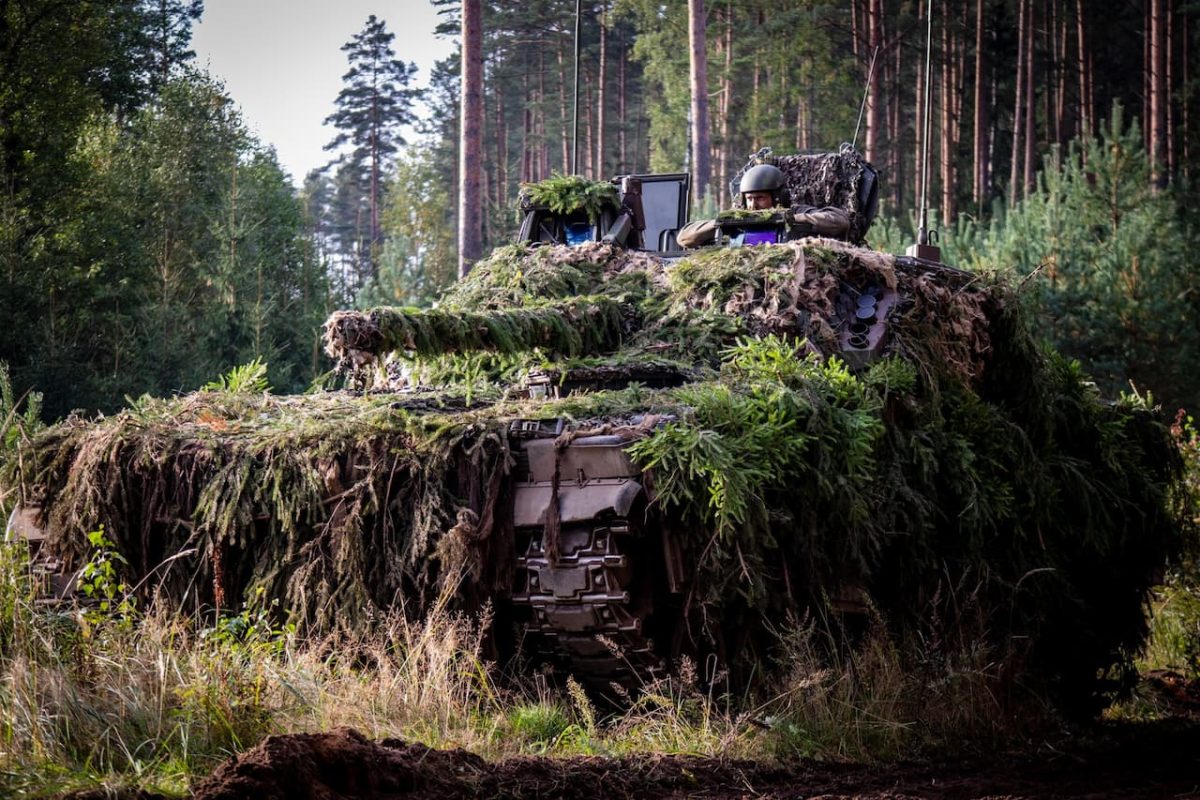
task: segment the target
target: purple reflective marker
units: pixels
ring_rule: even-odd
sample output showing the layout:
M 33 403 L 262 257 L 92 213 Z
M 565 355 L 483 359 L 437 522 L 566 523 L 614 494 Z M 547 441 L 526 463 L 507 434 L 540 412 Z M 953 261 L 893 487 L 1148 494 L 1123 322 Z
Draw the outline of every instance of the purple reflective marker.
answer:
M 766 244 L 775 244 L 778 240 L 776 231 L 768 230 L 763 231 L 747 231 L 743 234 L 742 243 L 743 246 L 750 246 Z

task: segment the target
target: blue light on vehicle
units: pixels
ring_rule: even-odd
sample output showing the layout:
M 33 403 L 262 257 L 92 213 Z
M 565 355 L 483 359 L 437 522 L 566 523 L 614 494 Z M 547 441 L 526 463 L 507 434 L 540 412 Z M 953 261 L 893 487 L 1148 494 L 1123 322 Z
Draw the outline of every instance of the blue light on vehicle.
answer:
M 565 230 L 567 244 L 571 246 L 579 245 L 593 240 L 593 229 L 591 224 L 580 222 L 567 224 Z

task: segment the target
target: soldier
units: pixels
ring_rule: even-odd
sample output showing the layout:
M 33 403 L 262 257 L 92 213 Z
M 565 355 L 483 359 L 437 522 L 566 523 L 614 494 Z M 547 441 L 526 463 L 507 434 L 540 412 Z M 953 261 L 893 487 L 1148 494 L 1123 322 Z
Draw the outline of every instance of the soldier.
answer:
M 814 235 L 843 239 L 849 234 L 850 218 L 845 210 L 833 207 L 819 208 L 803 204 L 791 205 L 787 212 L 789 236 L 795 238 Z M 787 176 L 778 168 L 768 164 L 759 164 L 746 171 L 738 185 L 745 209 L 764 210 L 782 206 Z M 718 225 L 717 220 L 699 220 L 682 227 L 676 236 L 678 243 L 685 248 L 694 248 L 715 241 Z

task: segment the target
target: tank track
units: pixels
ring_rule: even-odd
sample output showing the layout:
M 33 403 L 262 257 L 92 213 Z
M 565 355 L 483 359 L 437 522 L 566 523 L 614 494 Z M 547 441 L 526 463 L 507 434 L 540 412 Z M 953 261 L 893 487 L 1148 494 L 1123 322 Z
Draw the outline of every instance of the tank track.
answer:
M 566 669 L 590 692 L 611 697 L 636 691 L 662 674 L 664 664 L 654 651 L 654 644 L 643 632 L 650 607 L 634 584 L 635 574 L 630 520 L 609 518 L 564 524 L 559 536 L 561 555 L 556 565 L 551 565 L 543 550 L 541 529 L 518 529 L 517 582 L 513 602 L 529 611 L 525 628 L 527 645 L 536 657 Z
M 46 545 L 47 535 L 42 526 L 40 509 L 33 507 L 23 507 L 17 506 L 9 516 L 2 536 L 5 542 L 24 541 L 28 549 L 29 558 L 28 567 L 35 594 L 35 605 L 46 608 L 54 608 L 74 604 L 88 604 L 89 600 L 76 590 L 76 582 L 79 576 L 79 571 L 68 571 L 63 560 L 50 554 Z

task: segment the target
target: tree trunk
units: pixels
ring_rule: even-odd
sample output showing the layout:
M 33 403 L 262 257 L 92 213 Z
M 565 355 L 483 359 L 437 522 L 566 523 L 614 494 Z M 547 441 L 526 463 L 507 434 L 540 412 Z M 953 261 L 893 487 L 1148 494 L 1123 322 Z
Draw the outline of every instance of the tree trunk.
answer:
M 1021 138 L 1023 132 L 1025 52 L 1027 48 L 1027 19 L 1026 8 L 1029 0 L 1018 0 L 1018 42 L 1017 67 L 1015 83 L 1016 96 L 1014 105 L 1010 180 L 1009 189 L 1009 207 L 1015 206 L 1018 196 L 1018 184 L 1022 175 L 1020 163 L 1022 153 Z
M 718 202 L 721 203 L 731 178 L 732 164 L 731 118 L 732 113 L 733 73 L 733 16 L 734 12 L 732 0 L 728 0 L 725 11 L 724 52 L 724 62 L 720 106 L 721 121 L 720 126 L 721 147 L 720 152 L 720 179 L 717 191 Z
M 598 178 L 594 159 L 595 153 L 594 145 L 595 139 L 595 122 L 593 86 L 590 71 L 585 69 L 583 73 L 583 89 L 581 101 L 584 107 L 585 115 L 584 119 L 585 133 L 585 138 L 583 150 L 585 158 L 584 173 L 587 177 L 594 180 Z
M 860 58 L 861 49 L 860 44 L 860 37 L 859 10 L 860 0 L 850 0 L 851 22 L 851 33 L 852 55 L 856 63 Z
M 968 3 L 961 4 L 959 19 L 953 35 L 954 67 L 952 74 L 953 94 L 953 113 L 954 125 L 952 131 L 952 147 L 953 161 L 952 165 L 955 190 L 954 210 L 957 214 L 958 182 L 960 161 L 959 153 L 963 137 L 963 126 L 965 103 L 965 88 L 967 57 L 966 33 L 969 29 L 970 17 Z
M 595 161 L 596 167 L 595 178 L 602 179 L 606 173 L 605 167 L 606 155 L 606 93 L 607 71 L 607 5 L 607 0 L 601 6 L 599 22 L 599 63 L 597 87 L 597 107 L 596 138 L 597 148 Z
M 757 151 L 761 146 L 761 141 L 758 124 L 761 92 L 760 67 L 760 59 L 759 54 L 756 50 L 754 58 L 752 77 L 752 87 L 750 109 L 751 128 L 752 132 L 751 136 L 752 150 Z
M 688 0 L 691 104 L 691 127 L 693 180 L 697 199 L 702 198 L 709 194 L 711 179 L 707 75 L 706 22 L 704 0 Z
M 543 180 L 548 177 L 549 167 L 549 157 L 546 133 L 545 50 L 544 42 L 539 34 L 538 51 L 538 101 L 536 106 L 535 129 L 536 154 L 535 163 L 535 180 Z
M 526 183 L 533 181 L 533 153 L 530 135 L 533 129 L 533 109 L 530 104 L 529 89 L 529 59 L 525 58 L 525 74 L 521 76 L 521 96 L 525 98 L 525 108 L 521 110 L 521 180 Z
M 954 56 L 948 0 L 942 0 L 942 59 L 940 89 L 940 160 L 942 225 L 947 228 L 952 224 L 955 212 L 955 161 L 953 129 L 955 124 L 954 113 L 954 85 L 953 74 Z
M 1166 80 L 1167 43 L 1166 30 L 1166 0 L 1150 0 L 1151 30 L 1150 59 L 1151 63 L 1150 126 L 1152 131 L 1150 152 L 1152 179 L 1155 188 L 1160 189 L 1167 185 L 1168 174 L 1166 154 L 1168 90 Z
M 881 95 L 879 81 L 875 80 L 871 74 L 872 64 L 878 62 L 878 54 L 881 48 L 882 0 L 867 0 L 866 18 L 867 36 L 867 46 L 863 53 L 864 63 L 868 64 L 867 77 L 869 84 L 867 89 L 865 151 L 865 157 L 868 162 L 873 162 L 879 157 L 878 148 L 879 139 Z
M 1077 46 L 1077 65 L 1079 80 L 1079 103 L 1080 135 L 1085 141 L 1090 137 L 1095 123 L 1093 114 L 1090 51 L 1087 33 L 1085 0 L 1076 0 Z
M 1056 91 L 1055 122 L 1056 140 L 1061 147 L 1065 147 L 1070 138 L 1070 128 L 1067 117 L 1066 86 L 1066 78 L 1068 58 L 1069 40 L 1068 12 L 1065 6 L 1060 9 L 1058 14 L 1057 45 L 1057 52 L 1054 61 L 1056 73 Z
M 1024 166 L 1023 197 L 1028 197 L 1033 190 L 1036 167 L 1036 131 L 1035 127 L 1037 103 L 1035 76 L 1036 22 L 1035 3 L 1029 0 L 1027 11 L 1026 29 L 1028 37 L 1026 41 L 1025 96 L 1026 102 L 1024 143 L 1025 147 Z
M 1166 0 L 1166 50 L 1165 79 L 1166 93 L 1163 100 L 1166 107 L 1166 164 L 1169 179 L 1173 179 L 1176 173 L 1176 132 L 1177 128 L 1176 105 L 1174 101 L 1175 43 L 1177 34 L 1175 0 Z
M 620 161 L 619 169 L 623 172 L 631 171 L 631 166 L 628 161 L 627 144 L 627 105 L 626 64 L 628 56 L 625 44 L 623 28 L 618 40 L 618 49 L 620 54 L 618 65 L 618 146 Z
M 494 90 L 496 101 L 495 120 L 496 158 L 494 196 L 495 207 L 500 209 L 504 204 L 504 193 L 508 184 L 507 163 L 507 130 L 505 121 L 504 82 L 496 79 Z
M 377 137 L 377 128 L 374 123 L 370 135 L 371 164 L 369 198 L 369 222 L 367 256 L 367 263 L 368 279 L 373 279 L 377 277 L 377 248 L 379 225 L 378 199 L 379 195 L 379 153 Z M 378 114 L 373 111 L 373 116 L 377 120 Z
M 482 0 L 463 0 L 461 28 L 462 44 L 460 152 L 458 267 L 459 277 L 466 276 L 472 264 L 482 255 L 482 216 L 479 211 L 480 199 L 480 174 L 482 170 L 482 119 L 483 113 L 482 90 Z
M 994 177 L 996 172 L 997 158 L 997 141 L 999 137 L 999 114 L 989 112 L 985 144 L 986 152 L 983 164 L 983 189 L 985 198 L 993 194 L 995 187 Z M 999 87 L 1000 81 L 997 71 L 989 65 L 988 109 L 994 109 L 998 107 L 1000 91 Z M 992 53 L 996 52 L 995 46 L 997 38 L 996 33 L 993 29 L 990 33 Z
M 984 177 L 985 138 L 987 125 L 987 109 L 984 95 L 987 65 L 984 34 L 985 6 L 984 0 L 977 0 L 976 14 L 974 108 L 973 162 L 972 199 L 978 213 L 982 213 L 985 192 Z
M 794 148 L 798 151 L 802 150 L 803 146 L 802 142 L 803 138 L 804 112 L 804 100 L 802 96 L 797 98 L 794 125 Z M 724 177 L 722 172 L 722 178 Z
M 901 123 L 903 108 L 904 89 L 901 78 L 903 65 L 903 48 L 898 40 L 894 46 L 891 73 L 889 77 L 890 90 L 888 127 L 889 135 L 889 162 L 891 169 L 890 180 L 892 199 L 890 214 L 894 216 L 899 215 L 902 207 L 904 182 L 904 156 L 902 146 Z
M 780 66 L 777 73 L 778 79 L 778 92 L 779 104 L 777 124 L 779 130 L 784 131 L 786 127 L 788 117 L 785 98 L 787 97 L 787 70 L 785 66 Z
M 917 67 L 916 96 L 916 116 L 914 128 L 914 197 L 920 213 L 921 193 L 924 171 L 923 154 L 925 83 L 926 78 L 924 66 L 925 62 L 924 53 L 924 48 L 922 48 Z M 926 12 L 923 0 L 918 0 L 917 19 L 924 21 Z
M 1185 93 L 1185 100 L 1190 99 L 1192 92 L 1190 78 L 1191 72 L 1189 60 L 1190 40 L 1190 16 L 1185 14 L 1182 18 L 1181 49 L 1181 84 Z M 1183 102 L 1182 107 L 1181 155 L 1182 174 L 1186 177 L 1191 175 L 1190 160 L 1191 145 L 1190 138 L 1190 115 L 1189 102 Z
M 1142 0 L 1143 16 L 1143 61 L 1142 80 L 1143 88 L 1141 97 L 1142 103 L 1141 120 L 1142 124 L 1143 144 L 1148 154 L 1152 151 L 1153 122 L 1151 104 L 1153 67 L 1151 51 L 1152 25 L 1152 0 Z
M 1045 0 L 1046 15 L 1045 23 L 1042 27 L 1045 32 L 1045 42 L 1042 47 L 1043 52 L 1052 54 L 1049 67 L 1043 79 L 1042 102 L 1042 117 L 1045 121 L 1045 138 L 1047 143 L 1054 138 L 1054 91 L 1057 61 L 1053 60 L 1054 52 L 1054 14 L 1051 13 L 1054 8 L 1054 0 Z M 1033 52 L 1038 53 L 1035 46 Z
M 643 145 L 650 146 L 643 132 L 643 125 L 645 121 L 645 100 L 644 93 L 639 93 L 636 118 L 636 126 L 634 138 L 634 160 L 637 172 L 648 170 L 648 157 L 643 158 Z
M 567 75 L 565 68 L 564 47 L 563 43 L 560 39 L 557 51 L 557 58 L 560 78 L 559 87 L 559 93 L 562 167 L 560 172 L 564 175 L 570 174 L 571 167 L 570 160 L 571 155 L 570 150 L 569 122 L 566 91 Z

